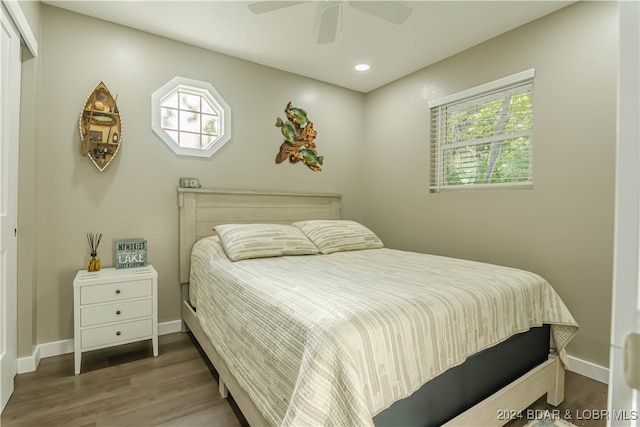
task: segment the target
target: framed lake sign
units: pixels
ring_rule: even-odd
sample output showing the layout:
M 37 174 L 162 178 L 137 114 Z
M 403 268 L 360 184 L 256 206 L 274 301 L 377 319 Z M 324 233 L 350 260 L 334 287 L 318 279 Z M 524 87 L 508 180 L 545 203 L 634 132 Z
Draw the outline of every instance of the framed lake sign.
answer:
M 138 239 L 134 240 L 115 240 L 115 268 L 120 269 L 142 267 L 147 266 L 147 241 Z

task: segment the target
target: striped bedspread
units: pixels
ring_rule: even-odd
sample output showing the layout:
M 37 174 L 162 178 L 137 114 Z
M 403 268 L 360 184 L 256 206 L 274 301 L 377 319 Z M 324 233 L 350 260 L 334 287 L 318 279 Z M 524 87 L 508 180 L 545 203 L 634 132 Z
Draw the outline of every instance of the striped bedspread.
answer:
M 551 324 L 552 344 L 564 357 L 564 348 L 577 331 L 577 324 L 557 294 L 543 278 L 530 272 L 482 263 L 383 248 L 321 255 L 296 256 L 228 261 L 216 236 L 198 240 L 192 251 L 190 298 L 201 324 L 232 373 L 268 421 L 275 426 L 372 426 L 372 417 L 449 368 L 463 363 L 468 356 L 503 341 L 514 334 L 545 323 Z

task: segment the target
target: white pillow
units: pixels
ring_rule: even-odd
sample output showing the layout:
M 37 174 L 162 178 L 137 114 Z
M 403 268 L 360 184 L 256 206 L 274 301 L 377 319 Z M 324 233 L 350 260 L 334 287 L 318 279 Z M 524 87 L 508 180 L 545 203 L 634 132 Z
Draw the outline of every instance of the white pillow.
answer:
M 318 254 L 319 250 L 299 229 L 290 225 L 274 224 L 226 224 L 213 227 L 219 236 L 223 248 L 228 257 L 233 261 L 255 258 L 274 257 L 289 255 L 297 255 Z
M 322 254 L 328 254 L 340 251 L 345 251 L 382 248 L 384 246 L 382 241 L 370 230 L 357 222 L 349 220 L 307 220 L 294 223 L 293 225 L 301 229 Z

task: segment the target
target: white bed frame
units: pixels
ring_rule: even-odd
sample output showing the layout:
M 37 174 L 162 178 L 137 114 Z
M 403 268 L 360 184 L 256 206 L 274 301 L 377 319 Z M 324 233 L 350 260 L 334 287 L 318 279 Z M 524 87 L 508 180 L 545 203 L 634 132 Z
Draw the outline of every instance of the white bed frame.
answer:
M 227 366 L 205 334 L 188 299 L 188 288 L 191 250 L 195 242 L 204 237 L 215 234 L 213 226 L 225 223 L 290 223 L 307 219 L 339 219 L 341 212 L 341 196 L 333 194 L 300 194 L 288 193 L 178 188 L 178 199 L 180 226 L 180 281 L 182 288 L 182 309 L 183 331 L 191 331 L 218 373 L 220 394 L 226 398 L 229 391 L 250 426 L 268 426 L 268 423 L 230 372 Z M 517 414 L 547 393 L 547 402 L 555 407 L 564 400 L 564 367 L 556 355 L 550 354 L 549 359 L 494 394 L 448 422 L 445 426 L 501 426 L 508 422 L 507 416 Z

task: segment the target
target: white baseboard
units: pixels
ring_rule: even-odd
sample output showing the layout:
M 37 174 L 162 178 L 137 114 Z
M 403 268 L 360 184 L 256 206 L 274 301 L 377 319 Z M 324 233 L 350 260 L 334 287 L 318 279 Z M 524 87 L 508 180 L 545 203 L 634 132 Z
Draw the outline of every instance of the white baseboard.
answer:
M 175 321 L 164 322 L 158 324 L 158 335 L 165 335 L 182 331 L 182 320 L 173 320 Z
M 568 355 L 568 370 L 570 371 L 584 376 L 608 385 L 609 377 L 609 368 Z
M 31 372 L 35 371 L 38 365 L 41 358 L 41 346 L 39 345 L 35 347 L 35 348 L 31 356 L 20 358 L 17 359 L 17 364 L 16 368 L 18 374 Z
M 68 339 L 54 342 L 39 344 L 36 346 L 31 356 L 29 356 L 17 359 L 17 374 L 32 372 L 36 370 L 41 359 L 74 352 L 74 339 Z M 181 332 L 181 320 L 158 323 L 158 335 L 164 335 L 177 332 Z

